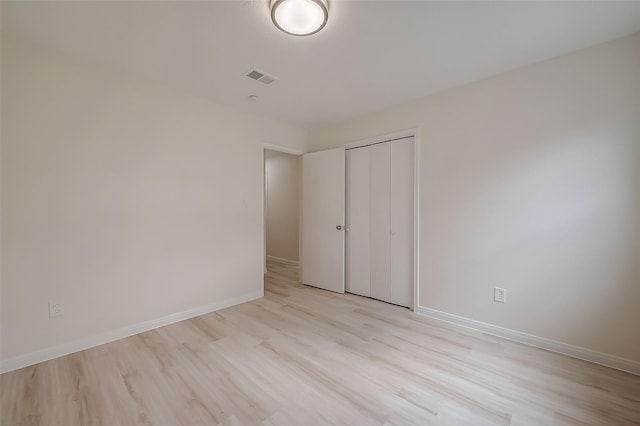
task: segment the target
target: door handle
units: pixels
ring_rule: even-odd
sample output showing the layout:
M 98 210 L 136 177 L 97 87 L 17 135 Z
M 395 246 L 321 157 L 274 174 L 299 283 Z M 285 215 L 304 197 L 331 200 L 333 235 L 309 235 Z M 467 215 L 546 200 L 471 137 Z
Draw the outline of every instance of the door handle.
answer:
M 341 230 L 344 228 L 340 225 L 338 225 L 337 224 L 336 229 L 340 231 Z

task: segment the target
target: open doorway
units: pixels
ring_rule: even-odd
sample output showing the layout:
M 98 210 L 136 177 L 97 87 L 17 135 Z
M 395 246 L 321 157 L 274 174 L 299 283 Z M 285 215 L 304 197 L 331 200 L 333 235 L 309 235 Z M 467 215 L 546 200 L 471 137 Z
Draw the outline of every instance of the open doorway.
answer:
M 301 155 L 288 151 L 282 151 L 278 148 L 264 148 L 264 237 L 265 273 L 271 268 L 285 269 L 297 277 L 299 268 L 300 256 L 300 212 L 301 190 Z

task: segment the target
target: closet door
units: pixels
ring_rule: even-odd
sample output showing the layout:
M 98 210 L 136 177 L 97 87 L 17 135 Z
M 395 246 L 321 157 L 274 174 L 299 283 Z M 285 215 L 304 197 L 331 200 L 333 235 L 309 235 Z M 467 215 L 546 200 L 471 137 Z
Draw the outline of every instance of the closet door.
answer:
M 369 217 L 370 167 L 370 151 L 368 147 L 364 147 L 347 151 L 346 156 L 346 226 L 348 230 L 346 234 L 346 292 L 371 297 L 370 274 L 370 241 L 369 237 L 370 225 Z
M 391 301 L 390 264 L 390 147 L 390 142 L 370 146 L 370 249 L 371 297 L 388 302 Z
M 414 295 L 414 174 L 414 138 L 391 141 L 390 158 L 390 230 L 390 302 L 396 304 L 412 308 Z

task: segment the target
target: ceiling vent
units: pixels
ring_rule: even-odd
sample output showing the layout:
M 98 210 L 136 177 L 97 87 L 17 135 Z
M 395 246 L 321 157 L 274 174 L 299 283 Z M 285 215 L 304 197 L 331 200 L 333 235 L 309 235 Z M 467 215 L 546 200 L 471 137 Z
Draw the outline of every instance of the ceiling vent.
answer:
M 245 75 L 248 77 L 252 79 L 268 85 L 279 79 L 274 76 L 265 73 L 254 68 L 253 68 Z

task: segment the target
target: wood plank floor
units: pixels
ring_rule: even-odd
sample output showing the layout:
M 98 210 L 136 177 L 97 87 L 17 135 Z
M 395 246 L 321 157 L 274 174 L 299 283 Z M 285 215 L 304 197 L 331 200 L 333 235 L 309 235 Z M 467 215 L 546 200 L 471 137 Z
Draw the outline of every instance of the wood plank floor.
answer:
M 0 379 L 2 426 L 25 425 L 304 425 L 327 424 L 362 425 L 528 425 L 577 424 L 604 425 L 640 424 L 640 377 L 475 332 L 463 331 L 414 314 L 406 309 L 351 295 L 340 295 L 296 284 L 297 271 L 293 267 L 270 263 L 264 298 L 2 375 Z

